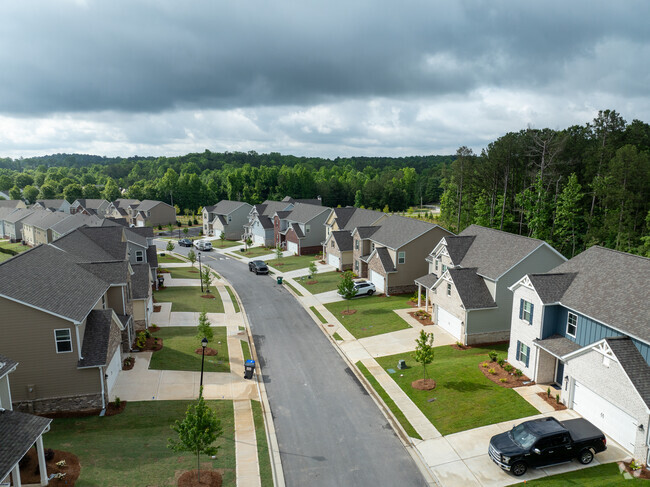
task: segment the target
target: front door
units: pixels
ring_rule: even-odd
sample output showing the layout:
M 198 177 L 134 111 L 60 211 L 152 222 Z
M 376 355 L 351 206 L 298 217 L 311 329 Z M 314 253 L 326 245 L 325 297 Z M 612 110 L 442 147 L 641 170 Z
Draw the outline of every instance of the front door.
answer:
M 557 361 L 556 374 L 555 381 L 561 388 L 563 381 L 564 363 L 558 359 Z

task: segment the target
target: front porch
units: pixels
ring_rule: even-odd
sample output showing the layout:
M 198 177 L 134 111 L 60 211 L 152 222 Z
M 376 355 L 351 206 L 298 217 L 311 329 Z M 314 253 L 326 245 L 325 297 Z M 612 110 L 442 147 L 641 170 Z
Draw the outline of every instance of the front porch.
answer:
M 422 308 L 424 305 L 424 311 L 433 313 L 433 304 L 430 295 L 433 285 L 437 282 L 438 278 L 437 274 L 432 273 L 421 277 L 415 280 L 415 284 L 417 285 L 418 289 L 418 308 Z M 424 289 L 424 295 L 422 294 Z
M 540 384 L 555 384 L 562 387 L 564 376 L 564 362 L 562 358 L 567 355 L 580 348 L 577 344 L 559 335 L 554 335 L 545 339 L 537 339 L 532 342 L 537 348 L 537 361 L 533 380 Z

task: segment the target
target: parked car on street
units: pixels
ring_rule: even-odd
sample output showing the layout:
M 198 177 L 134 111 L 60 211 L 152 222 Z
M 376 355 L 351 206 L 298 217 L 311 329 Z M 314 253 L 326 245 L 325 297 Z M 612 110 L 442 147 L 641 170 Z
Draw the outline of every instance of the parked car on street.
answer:
M 187 238 L 183 238 L 178 241 L 178 245 L 182 246 L 183 247 L 192 247 L 192 240 L 191 240 Z
M 548 417 L 536 420 L 527 421 L 516 426 L 510 431 L 493 436 L 490 441 L 488 452 L 491 459 L 504 470 L 512 472 L 516 476 L 522 476 L 529 467 L 543 467 L 568 462 L 575 458 L 584 465 L 591 463 L 595 454 L 606 450 L 606 437 L 601 431 L 587 420 L 580 418 L 564 421 L 560 421 L 552 417 Z
M 211 251 L 212 249 L 212 245 L 210 241 L 202 240 L 196 240 L 194 241 L 194 245 L 198 250 L 205 251 Z
M 269 271 L 267 266 L 264 261 L 259 260 L 249 261 L 249 271 L 251 272 L 255 272 L 255 274 L 268 274 Z
M 370 296 L 376 292 L 376 288 L 373 283 L 365 280 L 358 280 L 354 282 L 354 287 L 356 292 L 355 296 L 359 296 L 366 295 Z

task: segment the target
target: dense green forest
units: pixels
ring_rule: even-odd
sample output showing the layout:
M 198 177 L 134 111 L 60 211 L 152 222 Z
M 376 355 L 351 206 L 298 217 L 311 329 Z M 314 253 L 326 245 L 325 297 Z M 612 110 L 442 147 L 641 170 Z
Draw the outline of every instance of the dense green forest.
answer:
M 201 206 L 215 203 L 222 199 L 243 200 L 253 204 L 290 195 L 296 198 L 312 198 L 320 194 L 326 206 L 351 205 L 399 211 L 420 203 L 441 203 L 440 223 L 456 232 L 474 223 L 546 240 L 569 258 L 593 244 L 650 256 L 650 125 L 638 120 L 628 123 L 615 111 L 606 110 L 599 113 L 593 121 L 561 130 L 529 129 L 503 135 L 478 154 L 462 146 L 454 156 L 309 158 L 273 153 L 266 154 L 233 152 L 217 153 L 208 151 L 176 157 L 149 157 L 111 158 L 91 155 L 61 154 L 23 159 L 0 159 L 0 190 L 31 202 L 39 198 L 105 198 L 112 201 L 120 196 L 120 189 L 127 189 L 125 197 L 171 201 L 181 209 L 195 212 Z

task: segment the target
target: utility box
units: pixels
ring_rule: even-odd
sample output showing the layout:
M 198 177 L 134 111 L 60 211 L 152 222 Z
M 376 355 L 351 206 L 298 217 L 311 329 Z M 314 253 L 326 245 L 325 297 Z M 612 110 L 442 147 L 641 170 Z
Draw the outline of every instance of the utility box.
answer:
M 400 359 L 398 362 L 397 368 L 400 369 L 405 369 L 407 368 L 406 363 L 404 359 Z

